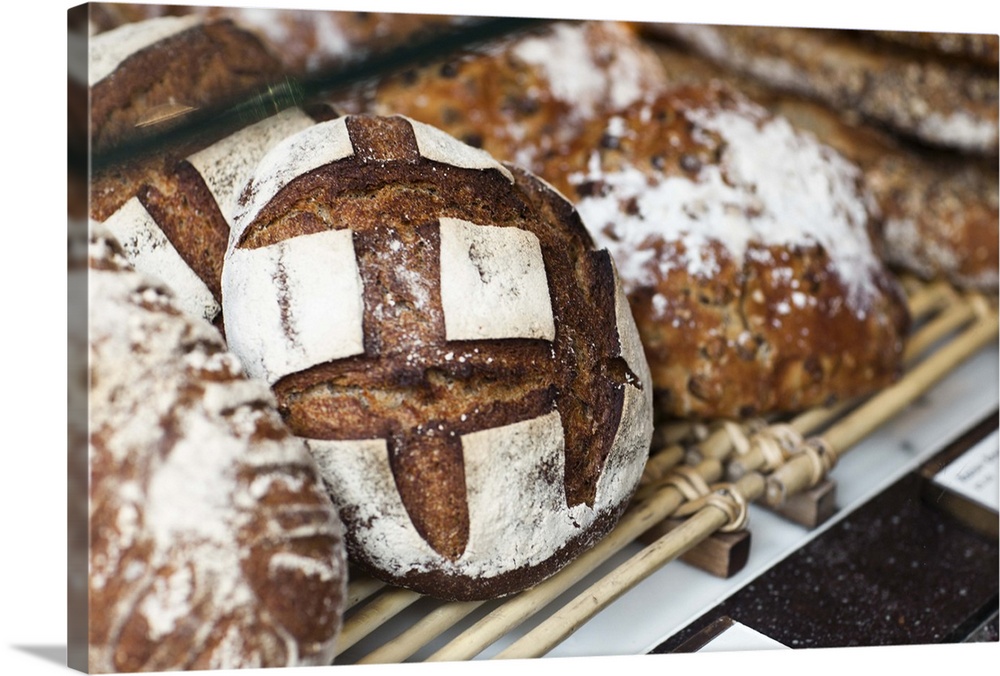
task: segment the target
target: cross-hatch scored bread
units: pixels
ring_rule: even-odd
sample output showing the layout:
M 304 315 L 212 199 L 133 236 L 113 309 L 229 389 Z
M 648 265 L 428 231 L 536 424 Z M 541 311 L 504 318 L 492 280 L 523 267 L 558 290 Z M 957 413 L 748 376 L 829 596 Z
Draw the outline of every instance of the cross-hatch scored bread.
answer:
M 635 327 L 608 252 L 596 250 L 569 202 L 541 181 L 431 127 L 401 117 L 349 116 L 314 126 L 283 141 L 263 159 L 241 198 L 223 271 L 224 314 L 228 341 L 252 375 L 272 384 L 285 420 L 315 453 L 346 525 L 352 559 L 376 576 L 441 598 L 480 599 L 510 594 L 543 579 L 608 532 L 626 506 L 644 466 L 652 432 L 651 383 Z
M 180 310 L 165 285 L 133 270 L 112 236 L 95 224 L 91 238 L 89 288 L 90 426 L 89 671 L 109 672 L 330 664 L 340 627 L 346 589 L 347 565 L 342 525 L 307 448 L 284 426 L 266 384 L 247 379 L 240 364 L 211 325 Z

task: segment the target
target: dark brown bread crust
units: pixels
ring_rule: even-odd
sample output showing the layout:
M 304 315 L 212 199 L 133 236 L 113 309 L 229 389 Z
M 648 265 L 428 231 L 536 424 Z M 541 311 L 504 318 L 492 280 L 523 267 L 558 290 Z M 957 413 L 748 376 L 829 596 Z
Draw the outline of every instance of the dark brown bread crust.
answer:
M 329 71 L 399 47 L 409 41 L 428 39 L 441 32 L 454 29 L 469 19 L 461 16 L 373 12 L 305 10 L 257 7 L 251 8 L 145 4 L 91 3 L 91 18 L 98 31 L 103 31 L 129 23 L 164 16 L 196 15 L 211 20 L 230 20 L 240 27 L 257 35 L 281 61 L 285 71 L 297 75 Z
M 900 45 L 946 57 L 958 59 L 987 66 L 997 67 L 1000 54 L 1000 36 L 993 34 L 895 31 L 889 30 L 876 30 L 871 33 L 874 37 L 892 44 Z
M 597 252 L 571 205 L 532 175 L 508 165 L 515 182 L 496 169 L 468 169 L 428 159 L 420 154 L 409 120 L 399 117 L 348 116 L 345 122 L 356 154 L 293 178 L 257 215 L 234 243 L 240 250 L 265 247 L 303 234 L 350 228 L 364 294 L 364 354 L 310 367 L 279 379 L 273 386 L 283 416 L 295 434 L 311 439 L 386 439 L 398 491 L 416 531 L 442 556 L 457 561 L 470 541 L 461 436 L 559 412 L 565 437 L 565 474 L 548 479 L 563 482 L 567 505 L 594 504 L 597 485 L 620 426 L 625 388 L 638 386 L 640 379 L 623 360 L 615 323 L 615 276 L 608 252 Z M 447 341 L 441 291 L 439 220 L 445 217 L 534 233 L 541 247 L 556 330 L 554 340 L 523 338 Z M 513 592 L 555 570 L 613 525 L 628 500 L 624 500 L 561 546 L 553 559 L 482 580 L 440 571 L 389 571 L 349 536 L 358 519 L 352 507 L 342 508 L 353 561 L 377 576 L 445 598 L 484 598 Z M 414 297 L 414 278 L 419 278 L 427 299 Z

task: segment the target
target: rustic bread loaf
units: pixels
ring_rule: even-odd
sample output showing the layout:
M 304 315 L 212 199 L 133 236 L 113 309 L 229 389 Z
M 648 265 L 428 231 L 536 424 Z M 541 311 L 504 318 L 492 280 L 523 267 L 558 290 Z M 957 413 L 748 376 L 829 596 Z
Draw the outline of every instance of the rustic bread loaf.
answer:
M 304 109 L 295 107 L 227 134 L 218 131 L 196 134 L 150 153 L 100 166 L 94 172 L 91 182 L 90 218 L 103 224 L 120 242 L 129 260 L 138 270 L 156 277 L 171 287 L 179 304 L 190 314 L 217 321 L 221 305 L 220 279 L 233 208 L 239 190 L 258 161 L 269 148 L 285 137 L 334 114 L 327 108 Z
M 347 571 L 342 526 L 307 450 L 283 425 L 267 385 L 247 379 L 213 327 L 180 311 L 164 286 L 132 269 L 111 236 L 96 226 L 90 249 L 90 438 L 89 670 L 95 672 L 145 671 L 329 664 L 339 632 Z
M 873 40 L 867 31 L 843 31 L 822 29 L 672 24 L 651 24 L 647 29 L 676 40 L 725 67 L 785 91 L 807 96 L 926 144 L 968 152 L 996 156 L 1000 99 L 995 66 L 943 57 L 929 51 L 921 53 Z
M 163 17 L 126 25 L 90 37 L 89 44 L 90 137 L 92 153 L 103 153 L 127 143 L 134 143 L 175 128 L 203 110 L 215 111 L 239 101 L 282 76 L 281 64 L 253 34 L 237 28 L 231 21 L 205 22 L 194 16 Z
M 567 154 L 553 159 L 541 173 L 573 200 L 599 245 L 607 247 L 618 265 L 643 340 L 661 411 L 680 417 L 741 417 L 798 410 L 871 391 L 892 381 L 899 374 L 908 314 L 899 288 L 873 250 L 873 205 L 856 166 L 730 89 L 717 85 L 676 88 L 650 102 L 639 103 L 589 128 Z
M 879 230 L 879 251 L 894 268 L 928 279 L 944 279 L 961 288 L 988 291 L 997 289 L 1000 266 L 1000 212 L 998 208 L 998 179 L 996 159 L 924 146 L 888 132 L 885 128 L 860 120 L 849 111 L 839 110 L 804 97 L 775 89 L 756 79 L 728 70 L 675 44 L 660 42 L 655 45 L 671 83 L 703 85 L 721 79 L 799 128 L 815 135 L 823 144 L 830 145 L 864 171 L 866 185 L 879 205 L 884 225 Z M 944 45 L 958 49 L 967 42 L 959 36 L 912 34 L 913 39 L 940 37 Z M 966 36 L 970 48 L 997 36 Z M 901 34 L 900 41 L 911 34 Z
M 401 114 L 437 127 L 471 145 L 482 148 L 495 157 L 535 170 L 545 158 L 560 152 L 560 146 L 573 138 L 587 121 L 626 106 L 662 89 L 666 82 L 657 55 L 638 38 L 634 30 L 622 22 L 557 22 L 519 33 L 474 50 L 462 52 L 432 64 L 404 69 L 337 101 L 338 108 L 382 114 Z
M 91 185 L 90 218 L 105 225 L 119 241 L 133 266 L 169 285 L 183 309 L 197 316 L 218 321 L 222 262 L 229 234 L 230 215 L 237 193 L 264 152 L 284 137 L 317 121 L 335 116 L 329 106 L 301 104 L 258 121 L 253 117 L 234 120 L 231 125 L 202 125 L 137 152 L 94 163 Z M 115 54 L 115 60 L 108 57 L 106 66 L 115 68 L 94 87 L 94 99 L 111 99 L 99 91 L 105 84 L 115 91 L 121 115 L 134 116 L 161 98 L 179 102 L 206 101 L 218 95 L 246 88 L 249 76 L 232 77 L 226 72 L 215 72 L 219 58 L 236 70 L 253 67 L 254 61 L 235 59 L 229 42 L 253 42 L 230 24 L 202 24 L 194 17 L 163 17 L 106 33 L 94 39 L 98 54 Z M 191 75 L 190 53 L 205 59 L 204 77 Z M 253 76 L 259 78 L 276 71 L 273 65 Z M 157 68 L 136 66 L 136 59 Z M 219 87 L 214 78 L 226 79 L 226 85 Z M 186 58 L 176 58 L 176 51 L 184 51 Z M 201 45 L 191 53 L 190 42 Z
M 871 35 L 876 39 L 949 58 L 956 58 L 987 66 L 997 67 L 1000 62 L 1000 35 L 992 34 L 904 31 L 882 30 L 872 30 Z
M 878 232 L 883 257 L 894 268 L 915 274 L 924 279 L 944 279 L 960 288 L 984 291 L 996 291 L 1000 278 L 1000 182 L 995 158 L 972 156 L 912 145 L 887 135 L 877 128 L 849 124 L 827 108 L 799 99 L 777 96 L 765 101 L 769 108 L 786 117 L 798 127 L 809 131 L 856 163 L 864 173 L 867 185 L 879 205 L 883 223 Z
M 296 75 L 307 75 L 343 67 L 386 52 L 410 41 L 430 39 L 441 32 L 460 28 L 470 18 L 460 16 L 353 11 L 300 10 L 276 7 L 239 7 L 106 3 L 90 3 L 91 21 L 95 31 L 108 30 L 125 24 L 166 16 L 196 16 L 211 20 L 231 20 L 242 29 L 252 32 L 276 54 L 286 72 Z
M 251 375 L 271 384 L 287 424 L 312 449 L 346 525 L 349 551 L 358 566 L 387 581 L 442 598 L 481 599 L 512 593 L 543 579 L 610 530 L 628 502 L 645 463 L 652 431 L 650 382 L 640 343 L 608 252 L 596 250 L 569 202 L 541 181 L 429 126 L 401 117 L 349 116 L 313 126 L 279 144 L 262 160 L 240 199 L 221 280 L 227 340 Z

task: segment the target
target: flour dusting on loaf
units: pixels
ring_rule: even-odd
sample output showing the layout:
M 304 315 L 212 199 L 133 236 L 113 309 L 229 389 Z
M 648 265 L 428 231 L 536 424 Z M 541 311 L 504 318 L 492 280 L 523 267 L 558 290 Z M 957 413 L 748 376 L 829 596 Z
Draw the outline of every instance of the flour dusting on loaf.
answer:
M 871 276 L 881 265 L 871 246 L 868 229 L 873 205 L 859 189 L 860 171 L 830 149 L 795 131 L 786 119 L 768 116 L 762 109 L 744 101 L 732 109 L 691 108 L 680 111 L 695 127 L 693 139 L 717 144 L 721 153 L 716 164 L 703 164 L 688 175 L 654 178 L 646 171 L 627 165 L 605 172 L 595 152 L 587 170 L 567 177 L 572 184 L 599 183 L 604 194 L 584 197 L 576 205 L 600 245 L 608 248 L 620 266 L 627 292 L 653 283 L 656 277 L 668 274 L 673 267 L 681 267 L 691 276 L 709 279 L 719 271 L 718 251 L 734 261 L 765 254 L 750 246 L 819 246 L 825 250 L 835 271 L 848 287 L 847 303 L 859 314 L 867 313 L 872 293 Z M 677 257 L 657 254 L 656 243 L 665 237 L 679 244 Z M 627 134 L 622 118 L 612 117 L 605 132 L 612 137 Z M 630 211 L 622 212 L 622 203 L 631 204 Z
M 424 124 L 403 117 L 349 116 L 311 128 L 279 145 L 261 162 L 242 194 L 223 273 L 223 300 L 227 339 L 251 372 L 271 383 L 287 425 L 311 448 L 346 526 L 353 563 L 382 579 L 444 599 L 483 599 L 514 593 L 554 572 L 609 530 L 629 501 L 647 457 L 652 430 L 652 396 L 648 368 L 610 255 L 597 249 L 568 201 L 539 179 Z M 359 282 L 353 290 L 332 278 L 341 272 Z
M 283 425 L 266 384 L 246 379 L 240 364 L 211 325 L 181 311 L 164 285 L 134 270 L 112 237 L 95 224 L 90 256 L 90 452 L 91 474 L 90 529 L 90 669 L 99 672 L 329 664 L 332 659 L 346 588 L 346 565 L 342 527 L 306 448 Z

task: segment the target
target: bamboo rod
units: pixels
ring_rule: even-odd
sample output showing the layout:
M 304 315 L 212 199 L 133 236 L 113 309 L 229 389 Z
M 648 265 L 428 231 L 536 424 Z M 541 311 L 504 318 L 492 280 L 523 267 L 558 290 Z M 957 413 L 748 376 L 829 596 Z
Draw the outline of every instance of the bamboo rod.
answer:
M 388 588 L 376 598 L 361 608 L 345 621 L 340 635 L 337 642 L 336 654 L 340 654 L 386 622 L 419 599 L 421 595 L 413 591 L 400 588 Z
M 908 340 L 904 357 L 904 361 L 910 361 L 920 356 L 937 342 L 969 322 L 976 318 L 976 312 L 971 303 L 963 302 L 952 306 L 921 329 Z
M 913 318 L 919 318 L 937 311 L 956 301 L 957 295 L 953 287 L 946 282 L 940 281 L 931 283 L 915 283 L 914 288 L 908 291 L 907 302 L 910 314 Z
M 551 577 L 510 599 L 430 656 L 427 661 L 453 661 L 470 659 L 537 612 L 586 576 L 648 529 L 673 514 L 684 501 L 683 495 L 674 486 L 666 485 L 648 499 L 637 502 L 628 510 L 611 533 Z M 706 460 L 694 469 L 709 483 L 716 481 L 722 476 L 722 466 L 717 460 Z
M 717 531 L 727 523 L 728 515 L 720 508 L 708 503 L 678 526 L 648 546 L 562 607 L 554 614 L 497 655 L 500 659 L 540 657 L 564 640 L 592 617 L 656 571 Z M 764 491 L 764 478 L 754 472 L 741 478 L 734 488 L 749 502 L 755 500 Z
M 371 577 L 365 576 L 357 577 L 351 576 L 348 587 L 345 603 L 345 610 L 352 608 L 378 591 L 387 585 L 383 582 Z
M 711 432 L 705 440 L 688 448 L 685 461 L 689 464 L 696 464 L 706 459 L 724 460 L 730 453 L 733 447 L 731 438 L 725 427 L 719 427 Z
M 677 446 L 670 446 L 649 458 L 638 483 L 642 487 L 653 485 L 660 480 L 674 467 L 682 462 L 683 458 L 683 449 Z
M 887 419 L 896 415 L 963 361 L 998 337 L 998 321 L 995 313 L 989 313 L 911 370 L 897 383 L 873 396 L 864 404 L 826 430 L 821 440 L 835 455 L 845 453 Z M 807 454 L 799 454 L 791 459 L 769 477 L 765 497 L 766 503 L 773 506 L 782 503 L 787 496 L 807 488 L 813 476 L 813 462 Z
M 454 602 L 441 605 L 395 638 L 387 642 L 372 652 L 356 661 L 357 664 L 399 663 L 410 657 L 423 647 L 478 608 L 483 605 L 483 601 Z

